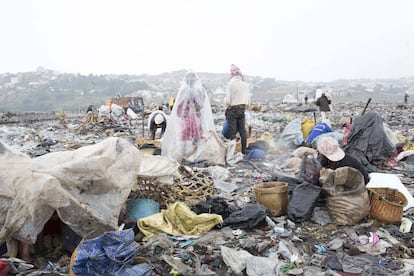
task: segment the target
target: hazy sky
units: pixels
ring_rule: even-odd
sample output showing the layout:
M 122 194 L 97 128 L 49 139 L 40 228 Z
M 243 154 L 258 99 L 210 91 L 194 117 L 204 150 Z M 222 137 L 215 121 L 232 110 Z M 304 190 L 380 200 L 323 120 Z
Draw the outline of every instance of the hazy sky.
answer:
M 97 74 L 153 74 L 182 69 L 192 69 L 199 72 L 227 73 L 231 63 L 237 64 L 244 74 L 276 78 L 280 80 L 329 81 L 340 78 L 388 78 L 414 76 L 414 0 L 341 0 L 262 0 L 164 0 L 110 0 L 2 0 L 0 4 L 0 73 L 32 71 L 39 66 L 68 73 Z

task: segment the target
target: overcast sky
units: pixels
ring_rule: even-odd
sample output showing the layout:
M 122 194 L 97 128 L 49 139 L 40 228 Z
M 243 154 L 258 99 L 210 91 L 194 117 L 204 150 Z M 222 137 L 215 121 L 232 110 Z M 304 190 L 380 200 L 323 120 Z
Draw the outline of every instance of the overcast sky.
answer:
M 414 0 L 345 0 L 341 1 L 331 0 L 245 0 L 116 0 L 5 0 L 0 2 L 0 73 L 33 71 L 39 66 L 68 73 L 95 74 L 154 74 L 183 69 L 192 69 L 198 72 L 228 73 L 231 63 L 238 65 L 244 74 L 266 77 L 274 77 L 281 80 L 324 81 L 354 78 L 392 78 L 414 76 Z

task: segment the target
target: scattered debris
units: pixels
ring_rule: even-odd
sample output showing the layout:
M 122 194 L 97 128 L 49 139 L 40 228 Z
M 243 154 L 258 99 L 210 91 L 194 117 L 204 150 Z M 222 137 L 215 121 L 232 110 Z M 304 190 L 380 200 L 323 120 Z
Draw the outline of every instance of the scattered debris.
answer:
M 370 181 L 365 187 L 349 168 L 319 171 L 314 142 L 306 143 L 306 138 L 318 124 L 315 108 L 284 105 L 275 106 L 255 105 L 250 112 L 250 157 L 240 155 L 238 145 L 218 136 L 213 139 L 223 139 L 218 147 L 211 143 L 204 144 L 216 155 L 223 152 L 219 165 L 212 159 L 197 159 L 181 164 L 170 158 L 159 156 L 163 140 L 151 140 L 148 125 L 149 111 L 130 113 L 122 106 L 118 113 L 114 100 L 110 109 L 104 107 L 89 110 L 87 114 L 10 114 L 2 114 L 0 130 L 1 187 L 0 274 L 25 275 L 83 275 L 86 268 L 91 273 L 102 274 L 100 263 L 119 269 L 111 263 L 122 259 L 123 275 L 408 275 L 414 270 L 413 210 L 414 170 L 414 123 L 413 106 L 402 107 L 370 102 L 366 104 L 335 104 L 328 116 L 332 131 L 318 135 L 330 135 L 342 143 L 345 132 L 344 123 L 349 125 L 348 147 L 366 161 L 371 173 Z M 157 204 L 146 205 L 145 216 L 135 220 L 126 204 L 134 199 Z M 380 129 L 383 134 L 368 138 L 370 147 L 361 149 L 361 133 L 370 127 Z M 32 260 L 19 260 L 19 241 L 29 243 Z M 266 193 L 266 201 L 257 192 L 259 188 L 275 188 L 271 183 L 284 183 L 285 191 Z M 104 244 L 111 247 L 111 253 L 105 249 L 105 260 L 90 262 L 95 247 L 102 249 Z M 217 133 L 221 133 L 224 120 L 223 111 L 214 112 Z M 374 138 L 387 139 L 376 143 L 391 143 L 391 147 L 376 149 Z M 288 201 L 279 206 L 271 205 L 287 195 Z M 399 190 L 393 198 L 388 192 L 391 188 Z M 115 248 L 109 244 L 109 240 L 123 244 Z M 377 119 L 365 121 L 374 112 Z M 383 216 L 374 215 L 372 207 Z M 164 228 L 156 224 L 160 221 L 165 223 Z M 87 257 L 89 265 L 82 262 Z

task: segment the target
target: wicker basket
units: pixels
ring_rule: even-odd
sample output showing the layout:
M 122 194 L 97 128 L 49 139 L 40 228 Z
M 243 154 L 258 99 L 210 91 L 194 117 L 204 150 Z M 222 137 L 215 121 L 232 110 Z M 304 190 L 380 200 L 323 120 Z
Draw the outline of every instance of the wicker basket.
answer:
M 370 210 L 370 217 L 382 223 L 388 224 L 392 224 L 401 221 L 403 214 L 403 208 L 408 204 L 406 197 L 396 189 L 384 188 L 369 188 L 370 196 L 371 209 Z

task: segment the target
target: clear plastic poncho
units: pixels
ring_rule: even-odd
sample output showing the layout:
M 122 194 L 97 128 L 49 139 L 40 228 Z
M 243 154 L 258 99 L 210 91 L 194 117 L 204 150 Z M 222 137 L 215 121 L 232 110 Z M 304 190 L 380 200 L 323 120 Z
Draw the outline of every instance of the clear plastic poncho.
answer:
M 161 151 L 161 155 L 175 159 L 180 162 L 195 153 L 199 148 L 201 139 L 208 134 L 209 131 L 215 131 L 214 122 L 209 99 L 199 77 L 196 73 L 189 71 L 185 75 L 181 83 L 167 126 L 166 131 L 162 140 Z

